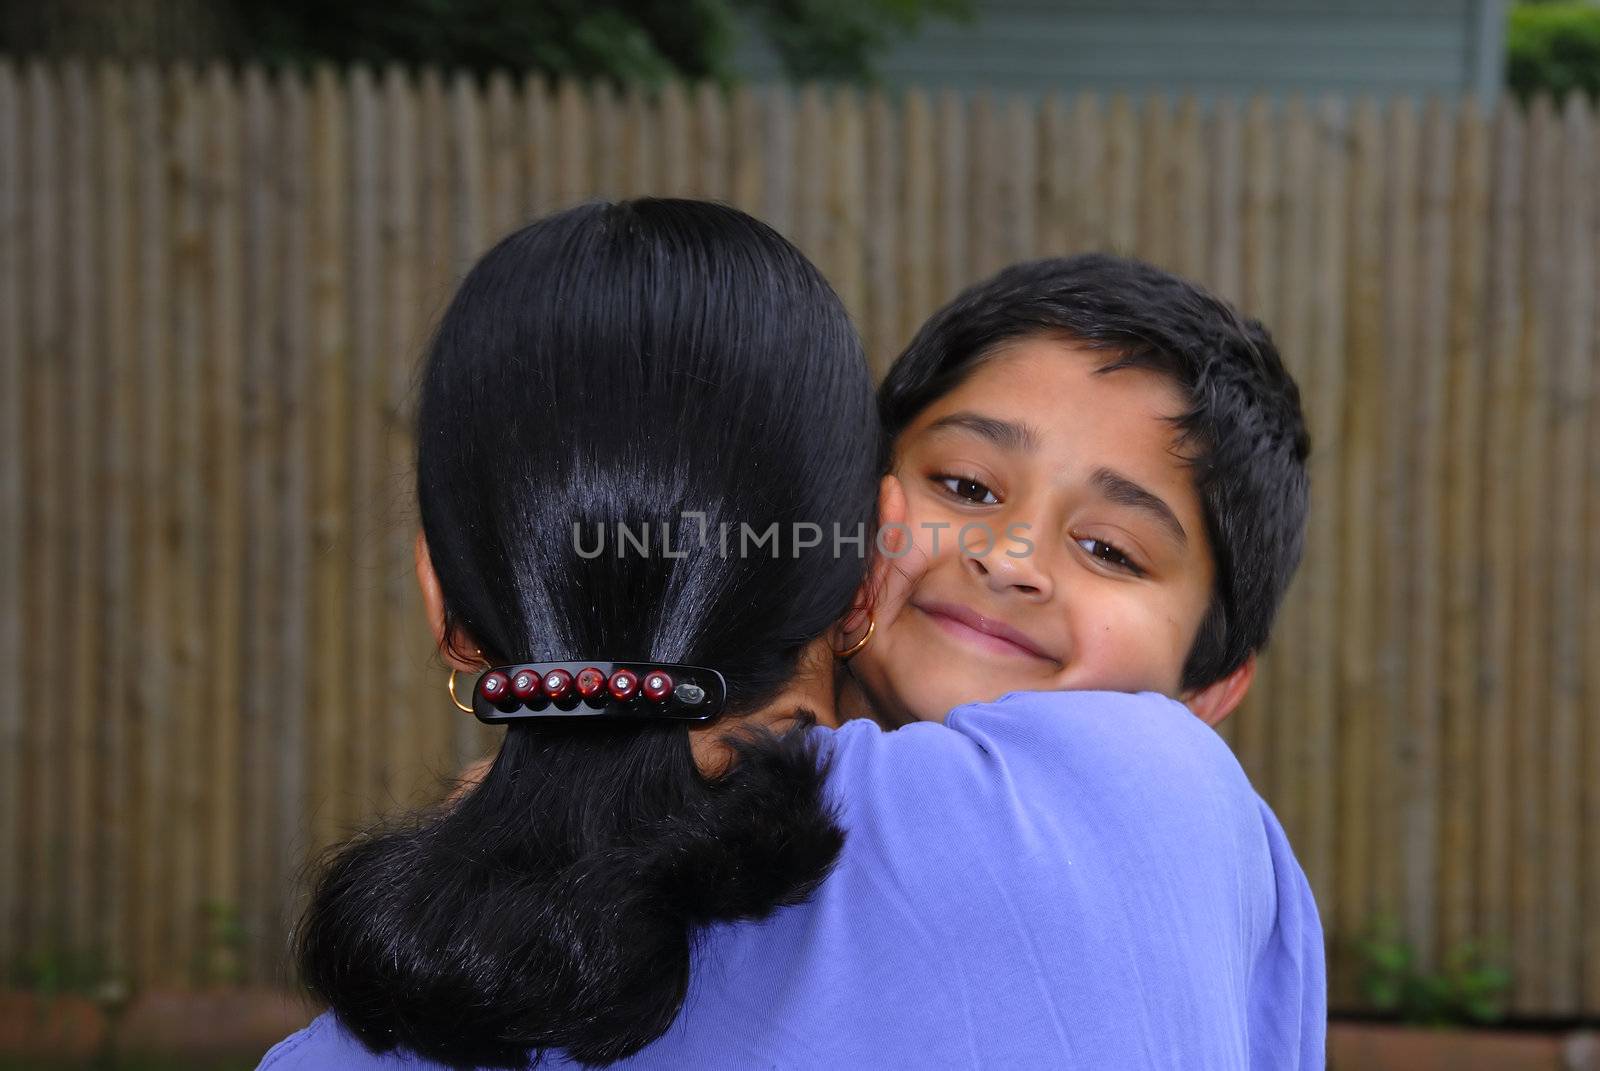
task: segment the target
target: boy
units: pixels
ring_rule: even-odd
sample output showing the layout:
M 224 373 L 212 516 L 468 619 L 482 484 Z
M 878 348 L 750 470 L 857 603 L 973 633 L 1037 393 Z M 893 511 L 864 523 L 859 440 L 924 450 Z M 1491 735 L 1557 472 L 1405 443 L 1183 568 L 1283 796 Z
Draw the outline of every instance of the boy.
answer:
M 1021 263 L 964 292 L 930 319 L 895 364 L 878 392 L 893 478 L 885 481 L 884 521 L 903 519 L 911 541 L 881 562 L 871 611 L 873 637 L 850 662 L 843 708 L 867 702 L 885 725 L 943 718 L 953 707 L 1022 690 L 1156 691 L 1178 699 L 1209 724 L 1216 725 L 1242 701 L 1304 543 L 1309 443 L 1296 388 L 1266 331 L 1199 287 L 1137 260 L 1096 254 Z

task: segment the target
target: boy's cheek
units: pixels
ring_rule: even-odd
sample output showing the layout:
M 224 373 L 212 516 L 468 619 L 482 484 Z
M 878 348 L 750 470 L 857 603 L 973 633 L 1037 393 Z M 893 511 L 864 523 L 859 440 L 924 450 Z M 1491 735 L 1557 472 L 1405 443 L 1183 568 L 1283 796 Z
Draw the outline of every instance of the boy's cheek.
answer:
M 876 592 L 874 611 L 878 629 L 883 630 L 893 623 L 905 606 L 917 584 L 925 574 L 930 564 L 927 555 L 912 542 L 901 537 L 900 548 L 879 555 L 874 564 L 874 584 Z
M 911 548 L 907 558 L 916 557 L 922 560 L 921 571 L 925 571 L 937 559 L 947 556 L 954 546 L 956 526 L 938 504 L 930 501 L 924 492 L 907 496 L 903 517 Z
M 881 629 L 904 602 L 907 593 L 927 567 L 927 562 L 914 545 L 912 534 L 915 530 L 902 478 L 895 473 L 884 476 L 880 484 L 878 516 L 880 527 L 876 537 L 868 579 L 873 593 L 874 614 Z

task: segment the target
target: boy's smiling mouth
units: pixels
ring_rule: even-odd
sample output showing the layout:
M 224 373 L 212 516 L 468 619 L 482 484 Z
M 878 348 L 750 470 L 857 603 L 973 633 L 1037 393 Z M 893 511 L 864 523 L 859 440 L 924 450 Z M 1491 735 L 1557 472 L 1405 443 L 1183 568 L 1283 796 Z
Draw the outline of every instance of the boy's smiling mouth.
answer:
M 958 604 L 919 600 L 913 600 L 909 605 L 925 615 L 947 634 L 968 645 L 987 652 L 1036 661 L 1041 660 L 1059 664 L 1059 660 L 1043 651 L 1040 646 L 1023 633 L 999 621 L 986 617 Z

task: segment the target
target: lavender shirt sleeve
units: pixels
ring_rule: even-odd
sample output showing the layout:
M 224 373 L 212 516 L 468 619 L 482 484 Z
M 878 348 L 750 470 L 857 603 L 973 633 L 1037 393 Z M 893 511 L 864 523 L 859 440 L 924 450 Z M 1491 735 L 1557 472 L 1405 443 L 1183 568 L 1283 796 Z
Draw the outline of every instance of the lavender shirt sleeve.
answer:
M 953 710 L 944 726 L 920 725 L 874 736 L 870 746 L 844 749 L 847 827 L 874 839 L 857 854 L 884 881 L 921 890 L 917 902 L 941 913 L 938 941 L 955 949 L 945 962 L 962 963 L 963 985 L 936 998 L 962 1008 L 967 1032 L 948 1041 L 968 1048 L 968 1066 L 1021 1066 L 1321 1069 L 1324 1065 L 1326 995 L 1322 932 L 1312 892 L 1278 821 L 1219 736 L 1180 704 L 1154 693 L 1023 692 Z

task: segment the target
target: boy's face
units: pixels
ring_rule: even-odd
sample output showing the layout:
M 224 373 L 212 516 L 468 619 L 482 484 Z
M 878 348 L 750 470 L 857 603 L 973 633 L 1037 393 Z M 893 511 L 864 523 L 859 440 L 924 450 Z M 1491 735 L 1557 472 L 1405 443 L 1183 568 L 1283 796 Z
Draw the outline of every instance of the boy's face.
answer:
M 883 720 L 941 720 L 952 707 L 1020 690 L 1086 689 L 1159 692 L 1179 698 L 1183 667 L 1211 599 L 1215 571 L 1199 497 L 1178 446 L 1175 418 L 1185 407 L 1177 386 L 1155 373 L 1133 368 L 1096 375 L 1106 356 L 1052 335 L 1008 342 L 906 429 L 895 444 L 894 474 L 902 487 L 913 552 L 885 564 L 875 605 L 876 635 L 849 665 Z

